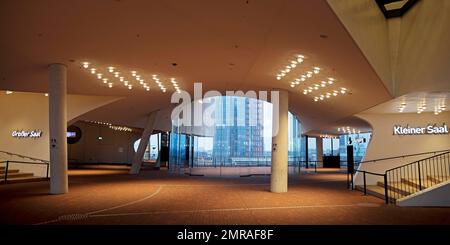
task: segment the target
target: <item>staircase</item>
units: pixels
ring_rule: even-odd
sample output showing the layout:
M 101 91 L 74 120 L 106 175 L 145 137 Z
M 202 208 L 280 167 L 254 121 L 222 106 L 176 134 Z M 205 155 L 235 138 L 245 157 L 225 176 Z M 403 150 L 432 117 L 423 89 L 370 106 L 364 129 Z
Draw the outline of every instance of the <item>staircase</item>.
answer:
M 20 172 L 20 170 L 16 169 L 8 169 L 7 180 L 6 184 L 7 183 L 19 183 L 37 181 L 45 180 L 48 178 L 34 176 L 34 174 L 32 173 L 24 172 Z M 1 184 L 5 183 L 5 179 L 6 171 L 5 167 L 0 167 L 0 184 Z
M 450 179 L 450 151 L 448 151 L 443 153 L 403 165 L 398 167 L 386 170 L 384 174 L 366 172 L 357 170 L 365 175 L 367 174 L 382 175 L 387 182 L 382 181 L 378 181 L 376 185 L 355 185 L 356 190 L 364 191 L 364 187 L 367 194 L 384 199 L 388 203 L 396 203 L 396 200 L 403 198 L 441 183 Z M 386 192 L 388 196 L 386 199 Z
M 11 183 L 18 183 L 48 180 L 49 162 L 44 160 L 39 159 L 14 153 L 3 151 L 0 150 L 0 184 Z

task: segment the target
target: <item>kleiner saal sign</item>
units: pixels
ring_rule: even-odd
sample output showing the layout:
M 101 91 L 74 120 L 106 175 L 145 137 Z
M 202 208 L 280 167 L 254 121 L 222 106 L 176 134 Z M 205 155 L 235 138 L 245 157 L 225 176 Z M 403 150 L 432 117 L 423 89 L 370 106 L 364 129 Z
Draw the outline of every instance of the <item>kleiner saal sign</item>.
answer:
M 426 126 L 412 127 L 408 125 L 404 126 L 399 125 L 395 125 L 393 128 L 393 135 L 432 135 L 449 134 L 448 124 L 447 126 L 444 122 L 443 124 L 439 125 L 435 124 L 429 124 Z

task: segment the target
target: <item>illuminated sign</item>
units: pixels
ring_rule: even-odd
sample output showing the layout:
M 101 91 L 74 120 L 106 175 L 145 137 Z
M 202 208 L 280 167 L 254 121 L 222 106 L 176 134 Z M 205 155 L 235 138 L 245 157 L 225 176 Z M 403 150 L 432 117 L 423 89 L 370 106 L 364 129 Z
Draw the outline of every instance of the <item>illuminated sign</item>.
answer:
M 437 126 L 436 124 L 433 125 L 429 124 L 428 126 L 424 127 L 411 127 L 408 125 L 405 127 L 396 125 L 393 129 L 393 134 L 396 135 L 421 135 L 430 134 L 434 135 L 443 134 L 449 134 L 449 130 L 447 125 L 445 123 L 441 126 Z
M 40 138 L 42 135 L 42 131 L 40 130 L 32 130 L 34 131 L 26 130 L 16 130 L 11 133 L 12 137 L 19 138 Z
M 76 132 L 67 132 L 67 138 L 73 138 L 77 136 Z

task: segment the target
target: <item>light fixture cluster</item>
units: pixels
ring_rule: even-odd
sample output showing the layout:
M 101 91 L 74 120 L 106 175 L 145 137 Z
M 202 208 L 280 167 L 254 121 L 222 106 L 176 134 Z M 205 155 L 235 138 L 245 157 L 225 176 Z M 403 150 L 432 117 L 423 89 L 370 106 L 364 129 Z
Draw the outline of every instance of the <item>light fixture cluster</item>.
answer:
M 439 99 L 435 99 L 434 114 L 437 115 L 441 113 L 441 112 L 446 110 L 445 99 L 443 98 Z
M 82 67 L 88 71 L 91 74 L 95 76 L 110 88 L 112 88 L 115 84 L 115 82 L 121 83 L 130 90 L 140 85 L 144 89 L 147 91 L 150 91 L 150 87 L 149 83 L 145 80 L 143 76 L 136 71 L 131 71 L 125 73 L 120 71 L 115 67 L 112 66 L 106 67 L 102 73 L 102 69 L 94 67 L 91 63 L 87 62 L 82 62 Z M 152 79 L 159 87 L 164 94 L 167 89 L 158 76 L 159 75 L 152 75 Z M 172 82 L 176 91 L 180 94 L 180 89 L 174 78 L 172 78 L 175 83 Z
M 406 102 L 403 101 L 399 106 L 398 109 L 399 112 L 402 113 L 406 107 Z
M 97 121 L 85 120 L 85 122 L 96 124 L 108 126 L 109 126 L 113 125 L 110 123 Z
M 164 85 L 160 80 L 157 75 L 154 74 L 153 76 L 152 74 L 152 78 L 154 81 L 156 83 L 163 93 L 167 92 L 166 91 L 166 89 Z
M 110 124 L 112 123 L 96 121 L 85 120 L 85 122 L 106 126 L 107 126 L 111 129 L 116 131 L 120 131 L 131 132 L 133 131 L 133 129 L 125 126 L 121 126 Z
M 344 133 L 345 134 L 359 134 L 362 132 L 359 130 L 354 129 L 356 128 L 351 128 L 348 126 L 345 127 L 337 128 L 337 131 L 340 132 Z
M 299 54 L 300 55 L 296 55 L 294 59 L 290 61 L 288 65 L 287 65 L 281 70 L 279 72 L 276 76 L 277 81 L 278 80 L 280 80 L 284 77 L 289 73 L 301 63 L 303 62 L 305 57 L 303 55 Z
M 334 78 L 328 78 L 327 81 L 322 81 L 319 83 L 314 84 L 303 90 L 303 94 L 307 95 L 309 93 L 313 92 L 313 90 L 318 90 L 322 88 L 324 88 L 330 85 L 334 84 L 335 80 Z
M 13 94 L 13 91 L 8 90 L 6 91 L 5 92 L 6 95 L 10 95 Z M 48 97 L 49 94 L 48 93 L 44 93 L 44 96 L 47 97 Z
M 419 114 L 426 110 L 427 108 L 426 100 L 427 99 L 423 98 L 417 103 L 417 113 Z
M 325 134 L 326 135 L 320 135 L 320 138 L 331 139 L 336 139 L 340 138 L 337 136 Z
M 116 131 L 120 131 L 131 132 L 134 130 L 130 128 L 125 126 L 120 126 L 110 125 L 109 128 L 114 130 Z
M 319 74 L 321 69 L 318 67 L 313 67 L 313 69 L 312 71 L 308 71 L 301 75 L 297 78 L 292 81 L 290 85 L 292 87 L 294 87 L 300 84 L 300 82 L 303 82 L 307 80 L 305 79 L 312 78 L 314 74 Z
M 181 92 L 177 83 L 176 79 L 175 78 L 171 78 L 171 82 L 173 86 L 177 92 L 177 93 L 181 93 Z
M 348 92 L 346 88 L 342 87 L 341 86 L 340 91 L 336 90 L 330 91 L 332 92 L 327 92 L 314 97 L 314 101 L 316 102 L 320 100 L 323 100 L 331 98 L 332 96 L 336 96 L 340 94 L 346 94 Z
M 139 82 L 139 83 L 146 91 L 150 91 L 150 86 L 148 85 L 143 77 L 136 72 L 138 71 L 131 71 L 131 76 L 137 81 L 135 82 Z M 132 89 L 132 84 L 130 84 L 128 83 L 127 85 L 123 84 L 126 86 L 128 86 L 129 89 Z M 120 80 L 120 77 L 119 78 Z

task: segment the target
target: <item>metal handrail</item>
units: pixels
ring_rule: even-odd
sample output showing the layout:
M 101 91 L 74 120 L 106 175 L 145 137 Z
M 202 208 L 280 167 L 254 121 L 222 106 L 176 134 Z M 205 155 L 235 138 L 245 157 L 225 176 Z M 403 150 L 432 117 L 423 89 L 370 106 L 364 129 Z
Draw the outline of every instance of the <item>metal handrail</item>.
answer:
M 30 159 L 35 161 L 39 161 L 45 163 L 49 163 L 49 161 L 36 158 L 23 155 L 15 153 L 13 153 L 5 151 L 0 150 L 0 153 L 5 153 L 3 154 L 18 156 L 18 157 Z
M 42 165 L 46 165 L 46 179 L 50 178 L 49 177 L 49 162 L 41 162 L 43 163 L 35 162 L 29 162 L 21 161 L 7 160 L 5 161 L 0 161 L 0 163 L 6 163 L 5 169 L 5 173 L 4 180 L 5 184 L 7 184 L 8 173 L 9 167 L 9 163 L 14 163 L 29 164 Z
M 363 170 L 354 170 L 352 174 L 351 172 L 351 187 L 353 191 L 353 174 L 355 174 L 355 172 L 361 172 L 363 173 L 363 177 L 364 195 L 367 195 L 367 189 L 366 178 L 366 174 L 369 174 L 378 176 L 382 176 L 384 179 L 384 185 L 385 199 L 385 203 L 388 204 L 389 202 L 388 190 L 387 185 L 387 177 L 386 173 L 382 174 L 380 173 L 376 173 Z
M 415 163 L 423 161 L 434 158 L 440 156 L 450 153 L 450 150 L 447 150 L 449 151 L 436 155 L 426 158 L 422 159 L 400 166 L 390 169 L 386 170 L 386 172 L 398 169 L 404 167 L 411 165 Z
M 400 158 L 402 158 L 414 156 L 424 155 L 429 154 L 433 154 L 445 152 L 450 152 L 450 149 L 446 149 L 446 150 L 435 151 L 427 152 L 412 154 L 398 156 L 392 157 L 382 158 L 370 160 L 359 162 L 361 163 L 374 162 L 388 160 Z
M 389 202 L 389 182 L 388 184 L 389 179 L 388 177 L 391 172 L 401 169 L 405 169 L 403 172 L 409 173 L 408 178 L 411 174 L 415 177 L 418 177 L 418 189 L 422 191 L 422 184 L 421 163 L 431 162 L 429 161 L 433 159 L 432 163 L 435 164 L 435 159 L 441 159 L 441 157 L 450 153 L 450 150 L 446 150 L 445 152 L 429 157 L 422 159 L 406 164 L 393 168 L 387 170 L 383 173 L 379 173 L 371 172 L 364 170 L 358 170 L 354 169 L 353 172 L 347 172 L 347 180 L 348 182 L 347 187 L 351 187 L 352 191 L 354 189 L 353 182 L 353 175 L 357 172 L 363 173 L 364 195 L 367 195 L 366 175 L 367 174 L 379 176 L 382 176 L 384 180 L 385 201 L 387 205 Z M 417 164 L 417 176 L 414 174 L 415 168 L 414 164 Z M 349 173 L 351 177 L 350 181 L 348 177 Z M 437 167 L 433 165 L 433 170 Z M 444 168 L 440 167 L 445 170 L 444 171 L 448 169 Z M 404 178 L 400 175 L 400 179 Z M 399 176 L 396 176 L 397 181 Z M 401 191 L 405 191 L 402 188 Z M 419 154 L 413 154 L 416 155 L 421 155 Z M 439 170 L 441 168 L 436 168 Z M 427 166 L 424 167 L 427 168 Z M 438 151 L 441 152 L 443 151 Z
M 397 189 L 400 190 L 401 195 L 409 195 L 417 192 L 417 188 L 420 192 L 427 184 L 429 184 L 427 188 L 435 184 L 433 179 L 436 176 L 448 178 L 450 171 L 450 151 L 448 151 L 443 153 L 426 158 L 415 161 L 404 165 L 389 169 L 385 171 L 386 176 L 385 181 L 391 180 L 394 182 L 401 183 L 400 186 L 396 186 Z M 404 182 L 409 182 L 412 180 L 418 180 L 418 186 L 416 185 L 412 187 L 408 184 L 403 185 Z M 395 191 L 393 195 L 398 195 L 399 191 Z M 423 180 L 422 179 L 423 175 L 429 176 Z

